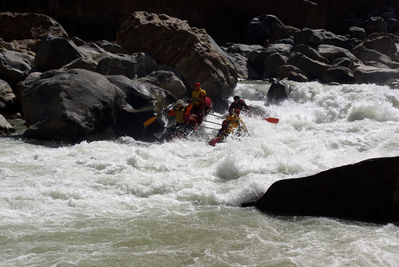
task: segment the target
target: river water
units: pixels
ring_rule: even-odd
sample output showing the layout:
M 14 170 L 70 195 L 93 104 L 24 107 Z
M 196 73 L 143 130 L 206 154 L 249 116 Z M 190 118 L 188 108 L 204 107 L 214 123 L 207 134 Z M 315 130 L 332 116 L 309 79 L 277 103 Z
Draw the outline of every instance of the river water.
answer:
M 399 91 L 376 85 L 350 85 L 328 86 L 317 83 L 302 83 L 288 82 L 291 89 L 289 99 L 277 104 L 268 104 L 265 95 L 270 85 L 262 82 L 255 83 L 239 82 L 235 92 L 255 108 L 260 116 L 242 116 L 251 134 L 238 139 L 230 138 L 225 142 L 214 147 L 207 145 L 210 135 L 202 138 L 190 136 L 189 140 L 177 140 L 166 143 L 144 143 L 125 136 L 114 141 L 84 142 L 74 145 L 65 145 L 14 138 L 0 138 L 0 266 L 397 266 L 399 259 L 399 228 L 392 224 L 378 225 L 327 218 L 303 217 L 277 217 L 263 214 L 252 208 L 241 208 L 240 203 L 253 200 L 262 195 L 272 183 L 278 180 L 306 176 L 335 167 L 375 157 L 399 155 Z M 278 125 L 261 119 L 268 116 L 280 118 Z M 215 116 L 212 121 L 220 122 Z

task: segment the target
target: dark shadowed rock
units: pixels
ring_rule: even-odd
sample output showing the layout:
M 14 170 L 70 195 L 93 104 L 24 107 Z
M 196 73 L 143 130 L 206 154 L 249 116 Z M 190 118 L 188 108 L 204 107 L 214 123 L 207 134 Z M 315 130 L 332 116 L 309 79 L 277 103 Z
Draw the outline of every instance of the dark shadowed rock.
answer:
M 322 82 L 327 83 L 331 83 L 336 82 L 342 84 L 352 84 L 356 82 L 353 72 L 349 69 L 345 67 L 333 67 L 328 69 L 323 73 L 321 78 Z
M 386 20 L 387 22 L 387 26 L 388 32 L 395 34 L 398 34 L 399 32 L 399 20 L 394 18 L 390 18 Z
M 364 42 L 364 46 L 368 48 L 379 52 L 390 57 L 392 57 L 397 51 L 396 45 L 395 42 L 399 40 L 395 40 L 389 36 L 378 36 L 378 37 L 370 39 L 369 40 L 369 36 Z
M 8 50 L 4 49 L 0 49 L 0 75 L 1 79 L 5 80 L 13 86 L 20 81 L 24 80 L 32 68 L 33 57 L 22 53 Z
M 297 52 L 301 53 L 310 58 L 314 60 L 328 64 L 329 62 L 329 60 L 328 60 L 324 57 L 316 50 L 309 46 L 304 44 L 300 44 L 292 48 L 291 52 Z
M 353 38 L 355 38 L 361 40 L 365 38 L 366 36 L 366 32 L 364 28 L 359 27 L 355 26 L 351 26 L 348 30 L 349 35 Z
M 119 45 L 115 43 L 106 40 L 102 40 L 95 43 L 97 44 L 97 45 L 106 51 L 111 53 L 118 54 L 123 54 L 127 52 Z
M 363 26 L 366 31 L 367 35 L 368 34 L 376 32 L 387 32 L 387 24 L 383 18 L 379 17 L 370 17 L 365 21 Z
M 0 114 L 9 115 L 17 112 L 16 97 L 8 83 L 0 79 Z
M 249 23 L 246 30 L 246 39 L 249 44 L 258 44 L 262 45 L 266 39 L 271 38 L 274 33 L 278 30 L 285 26 L 284 25 L 277 16 L 266 14 L 260 16 L 254 17 Z
M 94 58 L 95 61 L 98 62 L 97 71 L 104 75 L 123 75 L 130 78 L 138 77 L 142 77 L 152 72 L 161 69 L 157 63 L 149 54 L 143 53 L 123 54 L 114 54 L 106 52 Z
M 305 73 L 308 78 L 314 79 L 318 79 L 322 74 L 322 73 L 330 67 L 329 65 L 312 59 L 300 53 L 296 53 L 294 56 L 289 59 L 287 63 L 291 65 L 295 66 L 300 69 Z
M 355 63 L 360 63 L 359 59 L 353 54 L 348 50 L 344 48 L 335 46 L 333 45 L 324 44 L 317 47 L 317 50 L 322 56 L 326 58 L 331 62 L 338 58 L 343 57 L 345 57 Z
M 267 98 L 269 102 L 279 102 L 285 100 L 288 96 L 288 91 L 289 89 L 287 85 L 279 81 L 274 80 L 271 85 L 267 93 Z
M 282 27 L 277 29 L 273 34 L 270 39 L 271 41 L 275 41 L 285 39 L 289 39 L 293 40 L 295 36 L 299 31 L 300 33 L 300 29 L 297 28 L 292 26 L 284 26 Z
M 180 73 L 185 84 L 189 89 L 193 89 L 195 82 L 200 82 L 211 98 L 218 99 L 230 96 L 237 82 L 237 74 L 233 65 L 228 56 L 214 41 L 204 30 L 192 27 L 185 21 L 162 14 L 160 15 L 144 12 L 134 12 L 122 26 L 117 35 L 117 41 L 128 53 L 139 52 L 145 52 L 149 54 L 161 64 L 165 64 L 174 67 Z
M 305 44 L 312 47 L 316 47 L 322 44 L 329 44 L 348 49 L 352 49 L 355 45 L 355 41 L 346 37 L 341 35 L 337 35 L 324 29 L 315 29 L 303 28 L 300 32 L 296 34 L 294 39 L 295 45 L 301 44 Z
M 79 46 L 78 47 L 79 51 L 87 57 L 95 58 L 106 52 L 106 50 L 105 50 L 95 43 L 86 43 Z
M 345 57 L 341 57 L 334 59 L 331 65 L 335 67 L 343 67 L 348 68 L 352 70 L 353 70 L 354 66 L 354 64 L 349 58 Z
M 73 69 L 71 70 L 53 70 L 34 77 L 23 82 L 21 96 L 21 103 L 26 122 L 28 128 L 24 134 L 28 138 L 71 141 L 77 141 L 85 139 L 101 139 L 105 136 L 101 136 L 109 127 L 114 125 L 117 95 L 117 89 L 104 77 L 100 74 L 80 69 Z
M 247 79 L 249 78 L 248 69 L 248 61 L 247 57 L 238 53 L 229 53 L 230 58 L 236 70 L 238 77 L 239 78 L 243 79 Z
M 292 45 L 286 44 L 272 44 L 267 47 L 262 49 L 263 50 L 255 50 L 251 52 L 248 56 L 248 64 L 252 67 L 253 67 L 255 71 L 261 75 L 262 75 L 264 66 L 264 63 L 267 57 L 269 57 L 271 54 L 278 53 L 283 56 L 289 56 L 290 52 L 292 48 Z
M 356 57 L 363 61 L 365 63 L 372 61 L 376 61 L 381 63 L 392 68 L 397 68 L 399 67 L 399 63 L 395 62 L 394 62 L 387 56 L 372 49 L 369 49 L 364 46 L 359 46 L 352 50 L 352 51 Z
M 95 72 L 97 72 L 97 69 L 98 63 L 95 61 L 90 57 L 81 57 L 76 59 L 64 66 L 63 65 L 63 69 L 67 70 L 72 69 L 83 69 Z
M 276 69 L 281 66 L 286 64 L 288 59 L 288 58 L 278 53 L 272 53 L 266 58 L 263 64 L 263 73 L 262 78 L 265 79 L 271 77 L 275 77 L 276 73 Z
M 11 134 L 13 132 L 15 132 L 15 130 L 13 126 L 0 114 L 0 136 L 7 136 Z
M 35 66 L 38 70 L 43 72 L 49 70 L 58 69 L 78 58 L 83 57 L 83 55 L 75 44 L 71 41 L 64 38 L 58 37 L 54 37 L 50 35 L 46 35 L 37 45 L 37 51 L 34 62 Z
M 284 65 L 277 68 L 276 73 L 277 78 L 281 79 L 281 80 L 286 78 L 289 80 L 300 82 L 306 82 L 309 80 L 308 79 L 302 71 L 298 68 L 292 65 Z
M 252 52 L 256 51 L 260 51 L 263 50 L 263 46 L 259 45 L 255 45 L 239 44 L 231 44 L 226 48 L 226 52 L 229 54 L 234 53 L 242 55 L 246 57 Z
M 286 179 L 275 182 L 260 199 L 255 202 L 244 204 L 244 206 L 254 206 L 264 212 L 277 215 L 290 216 L 315 216 L 334 217 L 371 222 L 382 223 L 399 222 L 399 157 L 393 157 L 391 158 L 380 158 L 367 160 L 356 164 L 344 166 L 325 171 L 308 177 L 295 179 Z

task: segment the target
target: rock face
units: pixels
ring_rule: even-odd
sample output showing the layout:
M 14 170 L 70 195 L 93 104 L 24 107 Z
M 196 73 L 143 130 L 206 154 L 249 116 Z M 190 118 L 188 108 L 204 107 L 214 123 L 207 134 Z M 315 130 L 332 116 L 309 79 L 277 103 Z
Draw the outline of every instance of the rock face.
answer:
M 117 36 L 117 41 L 128 53 L 139 52 L 145 52 L 149 54 L 160 63 L 172 66 L 177 69 L 186 85 L 192 90 L 195 82 L 201 82 L 202 86 L 210 96 L 216 99 L 229 96 L 232 92 L 237 82 L 237 74 L 233 65 L 227 56 L 210 37 L 205 31 L 189 26 L 187 22 L 165 15 L 160 15 L 144 12 L 134 12 L 122 26 Z
M 22 107 L 28 129 L 25 131 L 24 135 L 29 138 L 53 140 L 74 141 L 85 139 L 96 139 L 96 135 L 102 134 L 107 127 L 113 124 L 117 90 L 106 78 L 99 74 L 85 70 L 79 69 L 66 70 L 68 71 L 56 70 L 50 71 L 31 78 L 28 77 L 24 83 L 21 94 Z
M 318 216 L 335 217 L 356 220 L 381 223 L 399 222 L 399 157 L 393 157 L 391 158 L 380 158 L 367 160 L 356 164 L 344 166 L 325 171 L 315 175 L 303 178 L 281 180 L 274 183 L 258 201 L 251 203 L 243 204 L 243 206 L 254 206 L 264 212 L 278 215 L 289 216 Z

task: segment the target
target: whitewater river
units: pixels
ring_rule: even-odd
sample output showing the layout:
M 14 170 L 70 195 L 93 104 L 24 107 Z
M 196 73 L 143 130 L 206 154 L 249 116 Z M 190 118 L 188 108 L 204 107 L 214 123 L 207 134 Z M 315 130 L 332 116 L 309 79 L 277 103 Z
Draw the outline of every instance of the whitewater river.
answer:
M 0 266 L 397 266 L 399 262 L 399 228 L 393 224 L 379 225 L 328 218 L 296 217 L 281 218 L 263 214 L 251 208 L 241 208 L 240 203 L 253 200 L 262 195 L 272 183 L 278 180 L 306 176 L 335 167 L 375 157 L 399 155 L 399 91 L 376 85 L 351 85 L 327 86 L 316 83 L 289 83 L 291 90 L 289 99 L 277 104 L 267 104 L 265 95 L 270 85 L 263 83 L 241 83 L 237 85 L 236 92 L 263 115 L 256 117 L 242 116 L 251 134 L 240 139 L 230 139 L 213 147 L 207 145 L 208 136 L 164 143 L 145 143 L 126 137 L 111 141 L 92 142 L 66 146 L 49 143 L 27 141 L 19 138 L 0 138 Z M 260 118 L 269 116 L 280 118 L 279 124 L 268 123 Z

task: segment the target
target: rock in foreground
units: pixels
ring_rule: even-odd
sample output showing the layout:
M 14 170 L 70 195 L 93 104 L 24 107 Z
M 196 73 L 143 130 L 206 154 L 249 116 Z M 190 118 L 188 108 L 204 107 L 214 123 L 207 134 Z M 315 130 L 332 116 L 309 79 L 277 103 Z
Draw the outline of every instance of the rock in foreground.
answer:
M 356 164 L 344 166 L 325 171 L 315 175 L 303 178 L 281 180 L 274 183 L 260 199 L 255 202 L 242 204 L 244 206 L 254 206 L 263 212 L 277 215 L 290 216 L 320 216 L 333 217 L 379 223 L 399 222 L 399 157 L 393 157 L 391 158 L 380 158 L 367 160 Z

